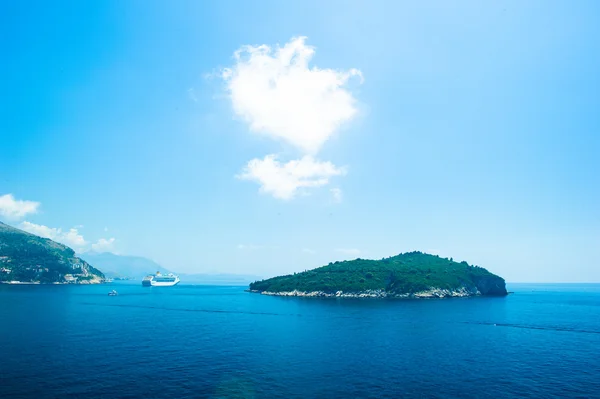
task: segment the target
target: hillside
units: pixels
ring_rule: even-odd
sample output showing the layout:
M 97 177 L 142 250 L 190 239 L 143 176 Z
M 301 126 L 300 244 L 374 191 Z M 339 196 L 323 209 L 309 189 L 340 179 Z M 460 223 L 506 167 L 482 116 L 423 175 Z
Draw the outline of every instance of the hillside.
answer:
M 0 282 L 59 283 L 70 282 L 83 284 L 100 283 L 104 278 L 103 273 L 75 255 L 74 251 L 69 247 L 46 238 L 39 237 L 0 222 Z
M 350 261 L 337 262 L 315 269 L 291 275 L 277 277 L 250 284 L 250 291 L 270 295 L 297 296 L 402 297 L 440 297 L 490 295 L 506 295 L 505 280 L 480 267 L 471 266 L 465 262 L 458 263 L 452 260 L 418 252 L 412 252 L 378 260 L 357 259 Z

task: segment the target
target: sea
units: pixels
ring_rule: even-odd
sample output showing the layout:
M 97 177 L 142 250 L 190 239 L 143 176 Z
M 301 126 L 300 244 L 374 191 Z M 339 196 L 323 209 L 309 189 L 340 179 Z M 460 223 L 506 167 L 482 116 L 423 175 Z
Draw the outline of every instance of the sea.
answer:
M 175 287 L 142 287 L 140 282 L 117 282 L 103 285 L 0 285 L 0 398 L 434 398 L 600 398 L 600 284 L 509 284 L 510 296 L 442 299 L 333 299 L 274 297 L 244 292 L 245 287 L 187 285 L 183 282 Z M 107 296 L 110 289 L 118 290 L 118 296 Z

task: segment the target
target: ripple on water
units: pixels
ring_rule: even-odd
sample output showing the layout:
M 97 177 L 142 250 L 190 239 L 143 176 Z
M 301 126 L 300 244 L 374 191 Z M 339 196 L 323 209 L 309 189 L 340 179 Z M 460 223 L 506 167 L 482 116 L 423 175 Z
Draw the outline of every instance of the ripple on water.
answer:
M 515 286 L 510 297 L 438 300 L 330 300 L 268 297 L 243 292 L 243 287 L 176 287 L 160 290 L 122 284 L 117 297 L 108 297 L 104 286 L 74 287 L 0 287 L 0 302 L 11 306 L 0 306 L 1 397 L 172 398 L 305 398 L 309 397 L 438 398 L 517 398 L 600 397 L 600 336 L 600 287 Z

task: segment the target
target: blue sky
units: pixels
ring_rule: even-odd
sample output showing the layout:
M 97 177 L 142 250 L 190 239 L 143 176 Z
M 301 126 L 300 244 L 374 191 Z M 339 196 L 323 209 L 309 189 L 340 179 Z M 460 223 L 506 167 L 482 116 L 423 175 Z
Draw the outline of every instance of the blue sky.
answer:
M 411 250 L 426 251 L 484 266 L 511 281 L 600 281 L 600 45 L 599 4 L 593 1 L 405 2 L 378 1 L 282 2 L 277 1 L 60 2 L 3 5 L 0 20 L 2 95 L 0 99 L 0 220 L 64 241 L 81 251 L 102 250 L 149 257 L 178 272 L 229 272 L 269 276 L 316 267 L 338 259 L 383 257 Z M 296 56 L 285 64 L 286 49 Z

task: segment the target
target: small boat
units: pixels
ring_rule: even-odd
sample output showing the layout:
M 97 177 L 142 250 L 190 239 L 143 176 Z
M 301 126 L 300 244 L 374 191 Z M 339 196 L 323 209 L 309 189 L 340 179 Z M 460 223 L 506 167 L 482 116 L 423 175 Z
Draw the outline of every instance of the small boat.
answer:
M 116 290 L 113 290 L 109 292 L 108 295 L 111 296 L 117 296 L 118 294 Z

